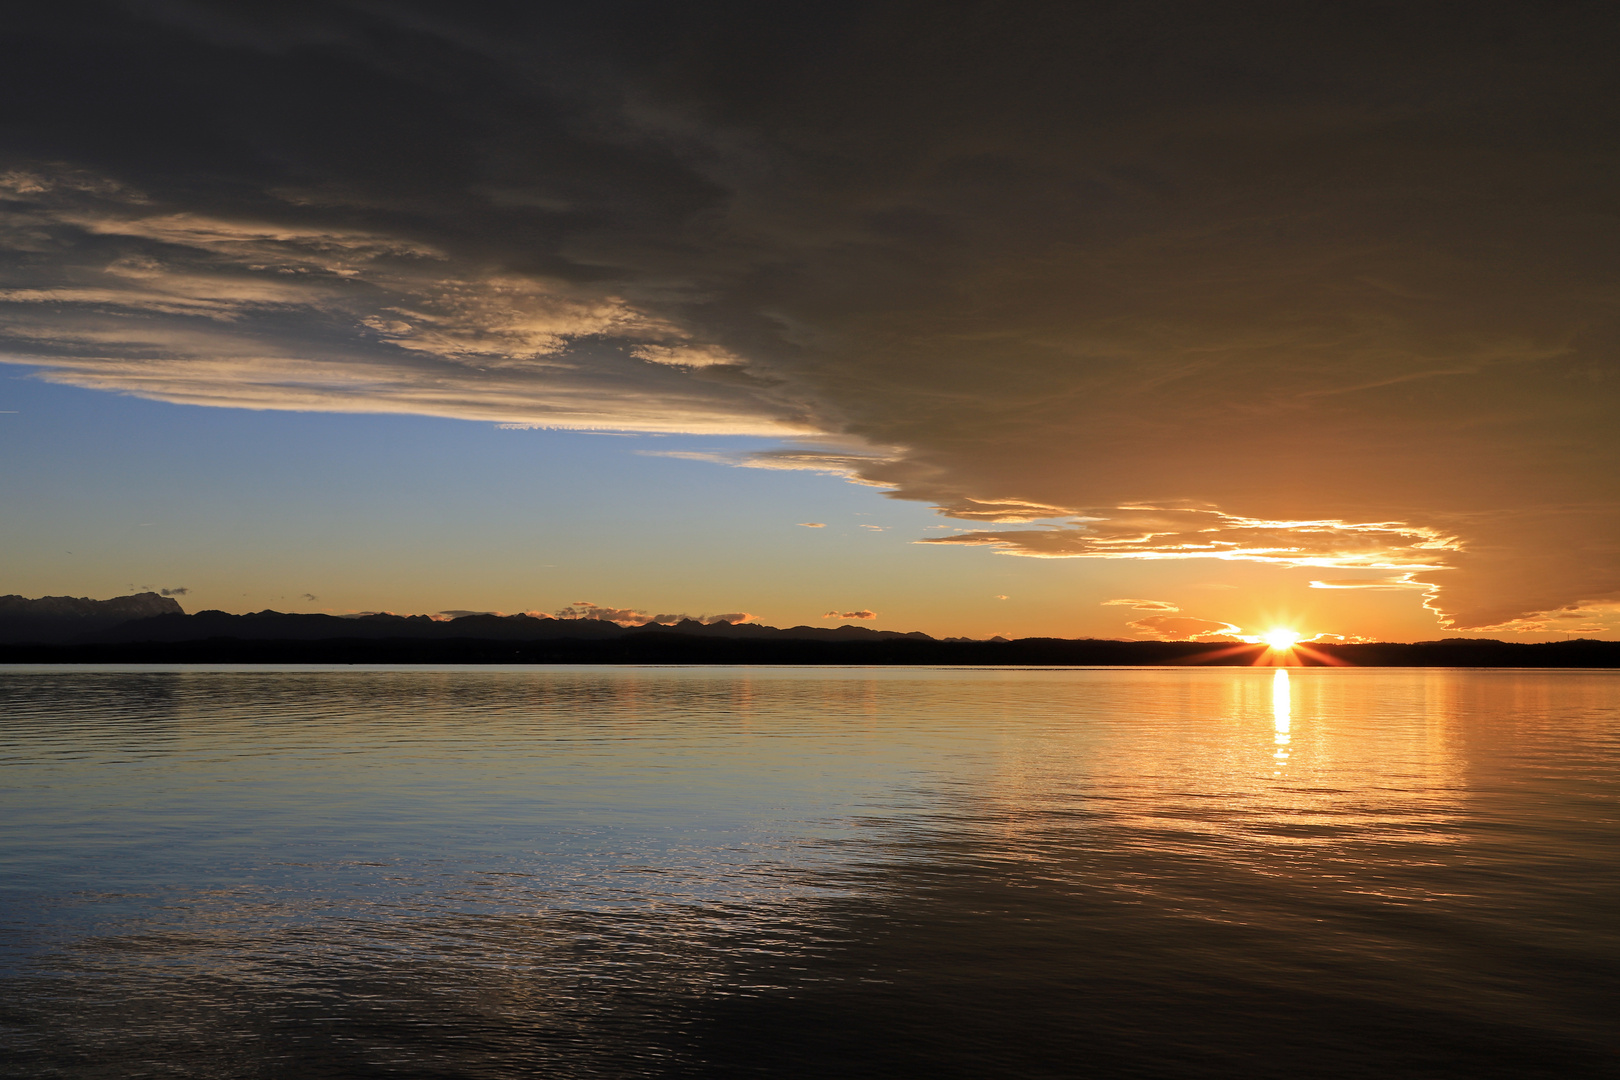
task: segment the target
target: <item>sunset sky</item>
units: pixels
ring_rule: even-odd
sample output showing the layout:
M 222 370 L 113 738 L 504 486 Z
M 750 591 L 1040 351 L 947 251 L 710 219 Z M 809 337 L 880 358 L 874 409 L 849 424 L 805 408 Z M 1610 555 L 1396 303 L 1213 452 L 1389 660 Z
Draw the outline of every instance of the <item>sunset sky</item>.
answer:
M 326 3 L 26 4 L 0 32 L 0 593 L 106 596 L 165 588 L 192 611 L 555 611 L 581 602 L 648 614 L 749 614 L 776 626 L 858 624 L 946 636 L 1182 637 L 1267 630 L 1405 640 L 1474 634 L 1517 640 L 1620 636 L 1620 15 L 1598 3 Z

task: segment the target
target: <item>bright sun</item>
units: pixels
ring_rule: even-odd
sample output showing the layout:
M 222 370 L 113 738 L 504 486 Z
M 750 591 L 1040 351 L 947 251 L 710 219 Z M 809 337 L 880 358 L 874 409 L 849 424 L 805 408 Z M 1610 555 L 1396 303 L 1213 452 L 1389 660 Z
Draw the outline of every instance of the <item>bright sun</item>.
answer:
M 1265 634 L 1264 638 L 1271 648 L 1280 651 L 1290 649 L 1300 640 L 1299 635 L 1288 629 L 1272 629 Z

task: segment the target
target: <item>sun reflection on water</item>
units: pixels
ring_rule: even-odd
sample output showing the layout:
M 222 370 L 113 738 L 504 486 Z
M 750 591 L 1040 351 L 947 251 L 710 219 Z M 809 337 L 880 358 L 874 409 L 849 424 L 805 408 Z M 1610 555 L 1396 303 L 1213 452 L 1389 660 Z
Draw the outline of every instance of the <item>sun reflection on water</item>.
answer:
M 1283 767 L 1287 764 L 1290 753 L 1289 749 L 1291 722 L 1291 689 L 1289 673 L 1285 668 L 1277 668 L 1272 681 L 1272 701 L 1274 721 L 1274 741 L 1276 749 L 1273 755 L 1278 767 L 1273 775 L 1280 775 Z

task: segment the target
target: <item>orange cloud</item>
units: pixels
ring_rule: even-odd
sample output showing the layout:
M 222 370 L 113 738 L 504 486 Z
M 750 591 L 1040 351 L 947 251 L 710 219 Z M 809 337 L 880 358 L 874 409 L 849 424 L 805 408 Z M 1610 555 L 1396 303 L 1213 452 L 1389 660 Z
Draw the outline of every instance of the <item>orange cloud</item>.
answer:
M 1165 601 L 1127 598 L 1119 598 L 1102 601 L 1100 606 L 1124 606 L 1140 611 L 1153 611 L 1169 613 L 1180 612 L 1179 606 Z
M 1194 618 L 1183 616 L 1153 616 L 1128 623 L 1129 627 L 1160 640 L 1195 640 L 1236 639 L 1242 629 L 1236 625 L 1216 620 Z
M 1341 520 L 1264 520 L 1234 516 L 1217 510 L 1123 505 L 1117 508 L 1087 510 L 1070 524 L 1012 530 L 967 532 L 956 536 L 923 539 L 917 543 L 993 546 L 1006 553 L 1041 558 L 1165 559 L 1207 558 L 1324 567 L 1431 570 L 1444 568 L 1437 557 L 1460 547 L 1460 541 L 1433 528 L 1390 522 L 1353 523 Z
M 1432 590 L 1434 586 L 1414 580 L 1411 574 L 1370 578 L 1355 578 L 1320 580 L 1313 580 L 1308 583 L 1308 588 L 1334 590 L 1385 590 L 1418 589 Z

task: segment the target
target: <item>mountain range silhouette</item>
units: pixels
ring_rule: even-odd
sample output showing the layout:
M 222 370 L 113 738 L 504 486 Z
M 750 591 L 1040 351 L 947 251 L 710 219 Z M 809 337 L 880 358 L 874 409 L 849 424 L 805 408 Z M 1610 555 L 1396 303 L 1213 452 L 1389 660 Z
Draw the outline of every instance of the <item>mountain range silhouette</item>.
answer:
M 973 640 L 851 626 L 778 628 L 752 623 L 682 621 L 672 624 L 625 625 L 598 619 L 519 615 L 469 614 L 451 618 L 383 613 L 349 616 L 263 611 L 239 615 L 211 609 L 187 615 L 175 600 L 149 592 L 102 601 L 68 597 L 0 596 L 0 662 L 13 663 L 624 664 L 799 664 L 1053 666 L 1322 664 L 1354 666 L 1620 668 L 1620 642 L 1587 640 L 1529 643 L 1466 638 L 1410 643 L 1313 644 L 1285 657 L 1269 653 L 1264 645 L 1170 641 L 1040 638 Z

